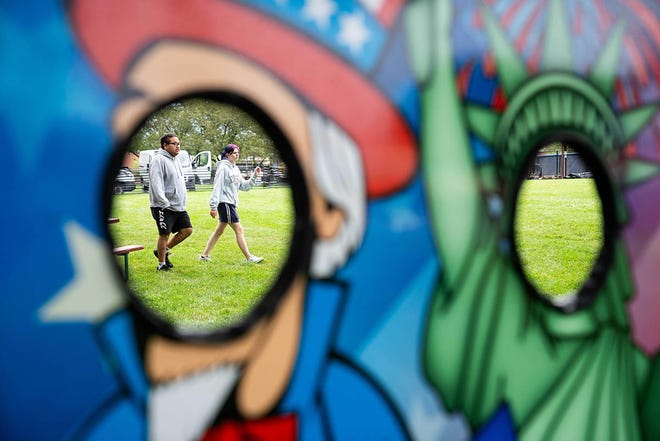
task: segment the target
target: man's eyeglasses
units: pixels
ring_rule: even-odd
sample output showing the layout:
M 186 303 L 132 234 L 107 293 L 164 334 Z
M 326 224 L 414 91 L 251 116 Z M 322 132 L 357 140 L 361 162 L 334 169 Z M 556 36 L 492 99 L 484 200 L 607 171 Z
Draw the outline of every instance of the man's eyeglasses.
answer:
M 174 143 L 176 142 L 169 142 L 166 144 L 171 145 L 180 146 L 180 143 L 178 142 Z

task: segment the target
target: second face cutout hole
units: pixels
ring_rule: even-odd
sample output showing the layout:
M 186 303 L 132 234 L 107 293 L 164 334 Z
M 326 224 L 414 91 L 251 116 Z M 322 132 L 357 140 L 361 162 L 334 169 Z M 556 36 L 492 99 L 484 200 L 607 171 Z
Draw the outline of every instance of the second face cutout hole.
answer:
M 561 303 L 561 297 L 578 294 L 592 274 L 592 270 L 604 247 L 604 225 L 603 206 L 590 160 L 571 145 L 557 143 L 541 147 L 529 160 L 524 178 L 519 188 L 514 216 L 514 240 L 519 261 L 525 276 L 536 292 L 554 302 Z

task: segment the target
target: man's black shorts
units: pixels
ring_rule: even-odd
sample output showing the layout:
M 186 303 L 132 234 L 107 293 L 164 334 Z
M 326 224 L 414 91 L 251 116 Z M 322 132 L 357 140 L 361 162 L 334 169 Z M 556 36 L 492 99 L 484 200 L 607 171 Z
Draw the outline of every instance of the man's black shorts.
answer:
M 182 229 L 192 227 L 191 221 L 187 212 L 185 211 L 179 212 L 155 207 L 151 207 L 152 216 L 156 221 L 159 233 L 161 235 L 169 234 L 173 232 L 175 233 Z
M 220 203 L 217 209 L 220 222 L 227 223 L 236 223 L 240 222 L 239 216 L 235 206 L 232 204 L 224 203 Z

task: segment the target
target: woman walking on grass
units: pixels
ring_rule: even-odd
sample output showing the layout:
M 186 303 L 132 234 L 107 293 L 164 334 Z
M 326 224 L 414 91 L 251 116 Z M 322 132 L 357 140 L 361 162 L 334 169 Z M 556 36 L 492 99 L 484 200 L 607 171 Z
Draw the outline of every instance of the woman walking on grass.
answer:
M 256 178 L 261 172 L 260 167 L 256 167 L 249 179 L 244 179 L 236 163 L 239 157 L 239 147 L 233 144 L 229 144 L 222 149 L 221 162 L 216 171 L 212 195 L 209 203 L 210 207 L 210 216 L 214 218 L 218 217 L 218 224 L 208 240 L 205 249 L 199 257 L 199 261 L 211 261 L 210 254 L 228 224 L 234 230 L 238 246 L 248 261 L 256 263 L 261 262 L 264 258 L 250 254 L 244 235 L 244 231 L 237 212 L 238 200 L 238 190 L 249 191 L 255 184 Z

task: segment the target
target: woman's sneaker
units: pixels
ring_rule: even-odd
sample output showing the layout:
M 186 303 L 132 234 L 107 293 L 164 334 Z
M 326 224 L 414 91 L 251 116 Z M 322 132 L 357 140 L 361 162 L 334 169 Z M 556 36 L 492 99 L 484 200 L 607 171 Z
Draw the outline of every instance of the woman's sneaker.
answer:
M 264 260 L 263 257 L 255 256 L 256 255 L 251 255 L 247 260 L 249 261 L 247 262 L 258 263 Z
M 210 256 L 200 255 L 198 259 L 200 261 L 207 261 L 205 262 L 211 261 L 211 257 Z

